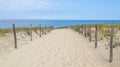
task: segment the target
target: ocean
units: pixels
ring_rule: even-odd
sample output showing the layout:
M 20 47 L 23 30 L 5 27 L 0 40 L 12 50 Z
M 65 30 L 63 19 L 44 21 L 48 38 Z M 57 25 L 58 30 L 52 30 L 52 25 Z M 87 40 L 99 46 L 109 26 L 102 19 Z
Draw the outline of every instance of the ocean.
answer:
M 33 26 L 39 26 L 41 24 L 42 26 L 46 26 L 44 25 L 49 26 L 50 25 L 56 27 L 56 28 L 59 27 L 72 25 L 85 24 L 98 24 L 111 23 L 120 23 L 120 20 L 0 20 L 0 28 L 12 28 L 12 24 L 15 23 L 16 25 L 16 27 L 29 27 L 31 23 Z

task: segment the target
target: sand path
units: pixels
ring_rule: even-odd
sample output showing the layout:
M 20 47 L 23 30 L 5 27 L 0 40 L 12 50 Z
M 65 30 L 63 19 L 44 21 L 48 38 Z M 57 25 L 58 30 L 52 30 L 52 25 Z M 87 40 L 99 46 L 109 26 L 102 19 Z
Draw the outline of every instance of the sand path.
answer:
M 104 58 L 99 58 L 101 57 L 95 49 L 96 48 L 92 48 L 94 47 L 90 45 L 93 43 L 91 43 L 81 35 L 69 29 L 56 29 L 58 30 L 54 30 L 48 34 L 41 38 L 30 43 L 30 45 L 26 45 L 22 48 L 19 49 L 19 48 L 15 51 L 13 52 L 9 55 L 3 60 L 0 61 L 0 67 L 112 67 L 111 65 L 109 66 L 109 64 L 107 60 L 105 60 L 109 58 L 106 58 L 104 61 Z

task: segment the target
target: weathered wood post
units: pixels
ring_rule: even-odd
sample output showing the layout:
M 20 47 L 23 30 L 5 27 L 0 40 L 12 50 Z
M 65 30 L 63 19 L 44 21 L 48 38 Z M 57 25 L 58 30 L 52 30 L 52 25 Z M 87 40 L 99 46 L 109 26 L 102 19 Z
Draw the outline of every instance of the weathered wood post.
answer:
M 109 62 L 112 62 L 113 58 L 113 42 L 114 30 L 114 25 L 112 23 L 111 27 L 110 38 L 110 57 Z
M 83 26 L 83 37 L 84 35 L 84 24 Z
M 91 42 L 91 23 L 89 26 L 89 42 Z
M 49 29 L 49 33 L 52 29 L 52 26 L 50 24 Z
M 42 31 L 41 27 L 41 23 L 39 26 L 40 34 L 40 38 L 41 36 Z
M 97 48 L 97 33 L 98 29 L 97 28 L 97 23 L 95 26 L 95 48 Z
M 82 36 L 84 33 L 84 26 L 82 24 Z
M 80 33 L 81 25 L 80 27 L 79 25 L 79 35 Z
M 84 25 L 84 35 L 86 38 L 86 25 Z
M 16 32 L 16 28 L 14 23 L 13 26 L 13 32 L 15 45 L 15 49 L 17 49 L 17 43 Z
M 45 24 L 45 34 L 47 34 L 47 29 Z
M 32 40 L 32 24 L 30 24 L 30 30 L 31 42 Z

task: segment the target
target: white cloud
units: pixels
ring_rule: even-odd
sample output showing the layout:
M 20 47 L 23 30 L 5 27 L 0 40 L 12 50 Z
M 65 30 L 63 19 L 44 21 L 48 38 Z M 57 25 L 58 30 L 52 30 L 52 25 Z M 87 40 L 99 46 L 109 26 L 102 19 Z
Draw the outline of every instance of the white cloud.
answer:
M 0 10 L 4 10 L 2 11 L 7 10 L 5 11 L 9 10 L 7 11 L 12 10 L 16 10 L 14 11 L 19 10 L 24 10 L 22 11 L 27 10 L 35 10 L 39 9 L 44 8 L 44 9 L 49 7 L 50 6 L 50 2 L 49 2 L 46 0 L 1 0 L 0 3 Z

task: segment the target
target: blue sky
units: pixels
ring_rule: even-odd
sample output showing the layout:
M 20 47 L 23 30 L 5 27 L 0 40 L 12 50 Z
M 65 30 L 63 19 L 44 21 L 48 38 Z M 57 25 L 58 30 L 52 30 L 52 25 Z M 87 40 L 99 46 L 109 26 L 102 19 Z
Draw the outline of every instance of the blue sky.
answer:
M 41 20 L 39 19 L 46 20 L 120 20 L 120 0 L 0 0 L 0 20 L 18 19 L 30 19 L 34 20 L 38 19 Z

